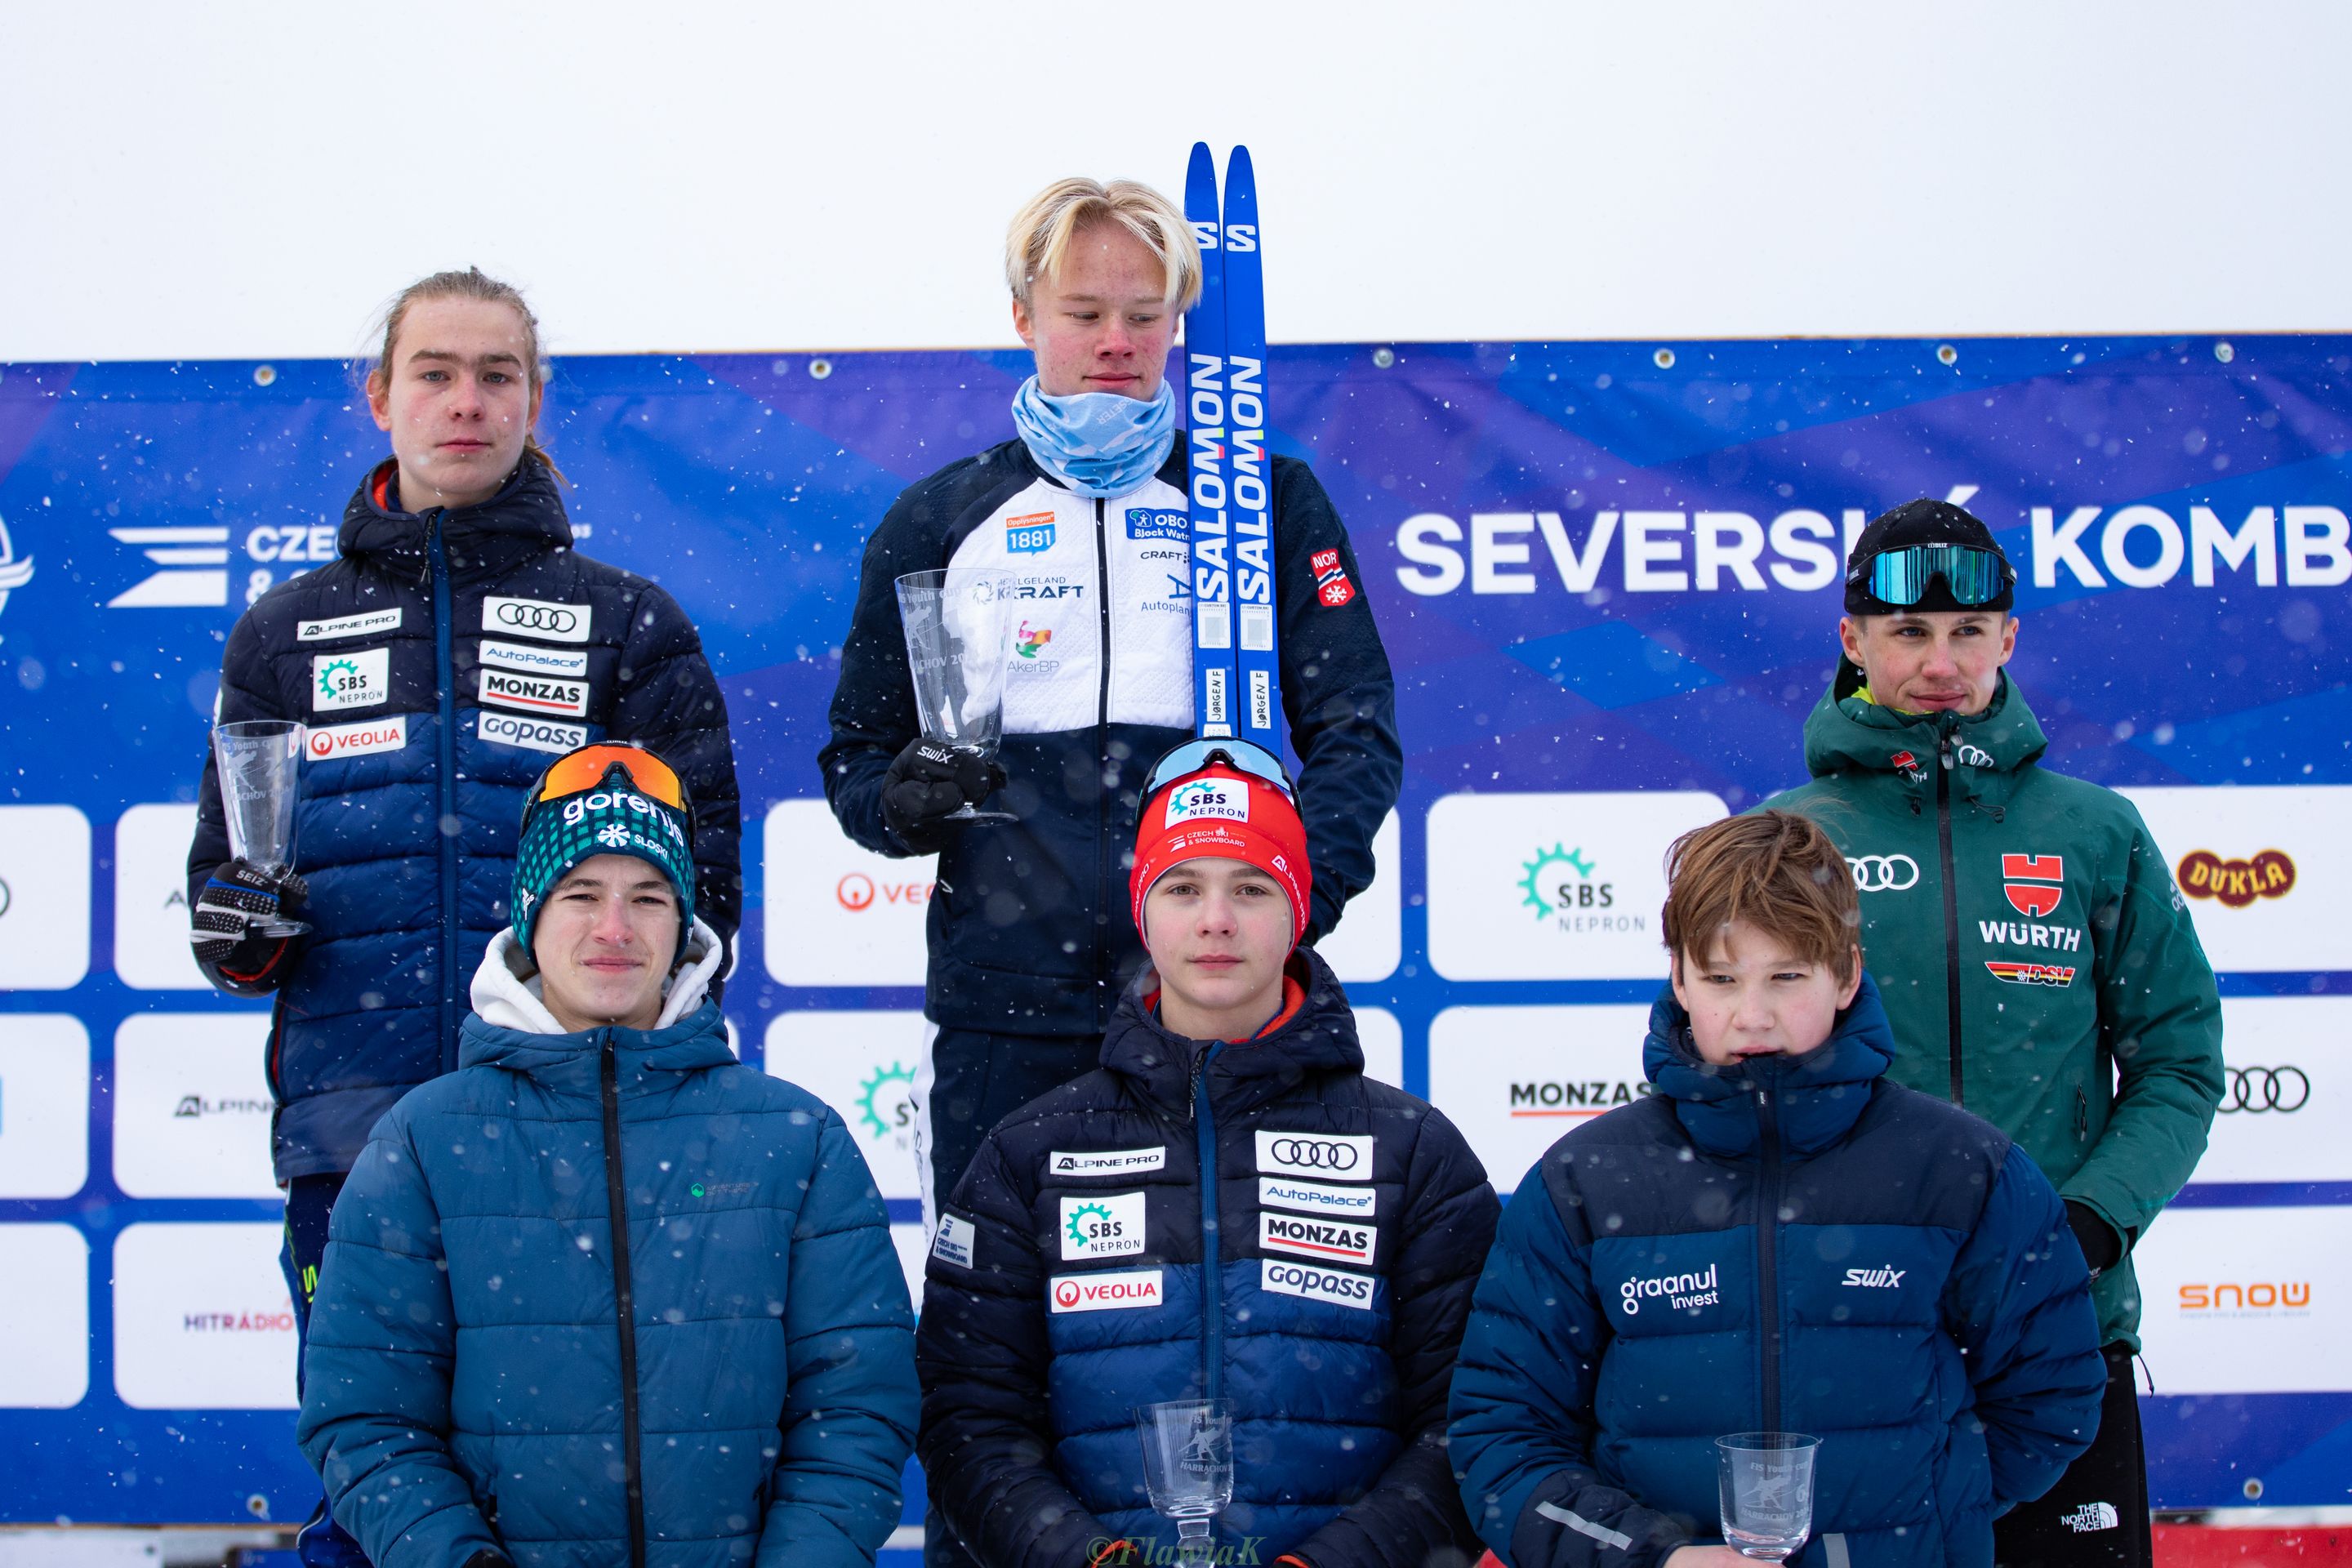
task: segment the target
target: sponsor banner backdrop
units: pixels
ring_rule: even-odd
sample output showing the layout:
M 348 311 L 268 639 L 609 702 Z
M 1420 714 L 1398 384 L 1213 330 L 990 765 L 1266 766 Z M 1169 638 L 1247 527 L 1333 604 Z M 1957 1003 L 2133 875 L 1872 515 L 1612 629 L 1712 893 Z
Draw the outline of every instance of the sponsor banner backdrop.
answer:
M 2352 1207 L 2252 1210 L 2185 1209 L 2168 1213 L 2136 1250 L 2136 1267 L 2143 1297 L 2142 1349 L 2159 1387 L 2170 1394 L 2288 1393 L 2320 1389 L 2352 1393 L 2352 1371 L 2340 1351 L 2352 1328 L 2352 1249 L 2320 1239 L 2347 1235 Z
M 2352 1077 L 2352 996 L 2231 996 L 2223 999 L 2226 1088 L 2196 1174 L 2200 1183 L 2352 1183 L 2352 1141 L 2347 1141 L 2343 1117 Z
M 2049 732 L 2049 765 L 2136 794 L 2231 997 L 2232 1096 L 2190 1194 L 2150 1233 L 2151 1258 L 2199 1225 L 2301 1227 L 2314 1251 L 2352 1256 L 2346 1180 L 2313 1131 L 2350 1050 L 2329 1013 L 2352 989 L 2352 873 L 2341 844 L 2352 761 L 2352 337 L 2185 338 L 1324 346 L 1275 351 L 1270 444 L 1312 463 L 1352 533 L 1352 588 L 1374 607 L 1396 675 L 1405 782 L 1373 882 L 1325 947 L 1360 1007 L 1371 1070 L 1433 1096 L 1507 1185 L 1570 1118 L 1512 1114 L 1511 1099 L 1631 1082 L 1658 977 L 1659 857 L 1674 834 L 1801 780 L 1801 725 L 1831 674 L 1842 551 L 1872 514 L 1916 495 L 1948 496 L 1983 516 L 2020 567 L 2017 681 Z M 336 363 L 0 366 L 0 753 L 19 763 L 0 795 L 0 1225 L 71 1227 L 87 1239 L 87 1352 L 74 1389 L 0 1384 L 0 1520 L 248 1521 L 247 1497 L 299 1518 L 317 1492 L 289 1438 L 291 1334 L 269 1328 L 277 1210 L 226 1163 L 234 1112 L 179 1119 L 131 1016 L 215 1015 L 257 1030 L 263 1009 L 203 990 L 186 959 L 176 870 L 229 628 L 260 592 L 333 559 L 343 505 L 383 446 Z M 743 963 L 725 1001 L 746 1052 L 820 1090 L 860 1138 L 911 1260 L 921 1247 L 887 1070 L 913 1066 L 930 863 L 866 856 L 833 826 L 816 764 L 865 538 L 904 486 L 1011 433 L 1007 406 L 1028 357 L 981 352 L 804 354 L 586 357 L 562 363 L 543 416 L 582 550 L 655 576 L 693 616 L 728 700 L 748 821 Z M 2337 1332 L 2283 1373 L 2175 1340 L 2146 1404 L 2157 1501 L 2179 1508 L 2242 1504 L 2252 1474 L 2279 1504 L 2339 1501 L 2352 1338 Z M 505 743 L 555 753 L 587 736 L 572 693 L 594 636 L 586 606 L 508 598 L 482 612 L 497 690 L 467 723 Z M 361 652 L 408 626 L 316 627 L 295 653 L 338 667 L 315 718 L 331 756 L 404 750 L 410 725 Z M 1038 604 L 1025 661 L 1084 657 L 1092 607 Z M 140 1140 L 228 1138 L 193 1161 L 220 1196 L 177 1195 Z M 1037 536 L 1006 543 L 1042 595 L 1046 555 L 1071 542 Z M 1867 897 L 1899 894 L 1916 867 L 1864 866 Z M 229 1234 L 250 1236 L 234 1280 L 204 1272 Z M 189 1330 L 190 1314 L 236 1312 L 263 1328 Z
M 80 1403 L 88 1390 L 89 1360 L 89 1244 L 81 1230 L 62 1223 L 0 1224 L 0 1331 L 5 1331 L 10 1353 L 0 1357 L 0 1405 L 15 1409 L 68 1408 Z
M 268 1017 L 250 1013 L 132 1015 L 118 1029 L 114 1050 L 114 1178 L 121 1192 L 142 1198 L 271 1198 L 277 1194 L 268 1146 L 272 1103 L 263 1063 Z

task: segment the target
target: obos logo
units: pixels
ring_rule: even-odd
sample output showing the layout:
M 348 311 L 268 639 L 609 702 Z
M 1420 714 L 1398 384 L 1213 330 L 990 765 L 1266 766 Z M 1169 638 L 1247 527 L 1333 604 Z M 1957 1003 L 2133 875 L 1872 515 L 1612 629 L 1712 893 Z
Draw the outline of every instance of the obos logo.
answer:
M 2184 857 L 2178 865 L 2179 888 L 2189 899 L 2216 900 L 2230 909 L 2244 909 L 2261 899 L 2282 899 L 2293 890 L 2296 881 L 2295 863 L 2281 850 L 2265 849 L 2250 859 L 2225 859 L 2200 848 Z
M 1200 779 L 1178 786 L 1170 792 L 1163 825 L 1171 826 L 1182 822 L 1207 819 L 1246 821 L 1250 818 L 1247 786 L 1232 779 Z
M 1188 514 L 1167 511 L 1154 511 L 1130 507 L 1126 513 L 1129 536 L 1133 540 L 1190 540 L 1190 523 Z
M 1579 847 L 1571 849 L 1556 843 L 1550 849 L 1538 849 L 1534 859 L 1524 864 L 1525 874 L 1517 884 L 1523 894 L 1522 906 L 1532 910 L 1536 921 L 1548 921 L 1564 934 L 1645 931 L 1646 916 L 1617 909 L 1614 883 L 1600 878 L 1597 862 Z

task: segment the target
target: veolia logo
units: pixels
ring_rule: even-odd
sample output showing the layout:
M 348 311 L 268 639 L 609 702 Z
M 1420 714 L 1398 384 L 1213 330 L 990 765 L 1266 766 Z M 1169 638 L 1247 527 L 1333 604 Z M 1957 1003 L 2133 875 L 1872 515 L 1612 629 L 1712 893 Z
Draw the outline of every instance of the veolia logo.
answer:
M 863 873 L 853 872 L 844 876 L 836 885 L 836 899 L 843 907 L 853 911 L 862 910 L 871 906 L 877 896 L 874 883 L 871 878 Z

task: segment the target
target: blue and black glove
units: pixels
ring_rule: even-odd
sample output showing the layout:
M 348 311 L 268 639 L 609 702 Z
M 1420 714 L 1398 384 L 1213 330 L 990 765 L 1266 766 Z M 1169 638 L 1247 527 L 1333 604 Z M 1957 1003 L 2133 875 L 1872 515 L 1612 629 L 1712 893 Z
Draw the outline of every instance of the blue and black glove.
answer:
M 881 805 L 887 826 L 918 854 L 933 854 L 944 847 L 952 831 L 950 815 L 967 805 L 976 805 L 1005 784 L 1006 773 L 996 763 L 933 741 L 919 739 L 908 744 L 891 763 L 882 786 Z
M 282 959 L 289 938 L 264 934 L 255 929 L 261 924 L 294 916 L 304 904 L 308 890 L 301 878 L 289 871 L 274 871 L 235 858 L 215 868 L 207 880 L 192 912 L 190 940 L 196 961 L 225 982 L 238 986 L 262 986 Z

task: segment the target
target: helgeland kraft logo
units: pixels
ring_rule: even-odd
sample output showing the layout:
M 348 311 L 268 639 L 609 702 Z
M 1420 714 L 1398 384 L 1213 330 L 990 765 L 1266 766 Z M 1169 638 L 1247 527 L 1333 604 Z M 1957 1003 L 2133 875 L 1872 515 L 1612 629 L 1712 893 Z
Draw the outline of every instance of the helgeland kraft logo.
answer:
M 1720 1303 L 1717 1265 L 1711 1264 L 1703 1273 L 1693 1271 L 1653 1277 L 1629 1279 L 1620 1282 L 1621 1304 L 1627 1316 L 1638 1316 L 1643 1299 L 1663 1300 L 1675 1311 L 1695 1310 Z

